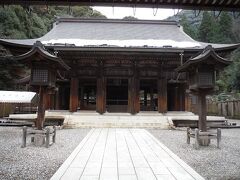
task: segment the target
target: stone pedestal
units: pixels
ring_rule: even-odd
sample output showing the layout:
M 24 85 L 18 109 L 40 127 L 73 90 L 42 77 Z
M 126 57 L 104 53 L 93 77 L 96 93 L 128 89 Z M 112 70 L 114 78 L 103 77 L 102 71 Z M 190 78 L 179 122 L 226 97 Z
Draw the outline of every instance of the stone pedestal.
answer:
M 199 139 L 199 145 L 204 146 L 209 146 L 210 142 L 210 139 Z
M 35 134 L 34 137 L 34 145 L 37 146 L 43 146 L 45 143 L 45 137 L 43 135 L 39 134 Z

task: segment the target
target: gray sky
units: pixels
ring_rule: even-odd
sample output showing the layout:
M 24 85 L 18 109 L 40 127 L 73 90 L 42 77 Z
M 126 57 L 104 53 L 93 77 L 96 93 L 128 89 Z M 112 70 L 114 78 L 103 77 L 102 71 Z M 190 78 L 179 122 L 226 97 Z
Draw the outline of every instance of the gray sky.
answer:
M 177 10 L 170 9 L 150 8 L 135 8 L 117 7 L 94 7 L 92 8 L 100 12 L 108 18 L 119 19 L 121 19 L 126 16 L 133 16 L 139 19 L 146 19 L 157 20 L 161 20 L 173 15 L 177 13 L 179 11 Z

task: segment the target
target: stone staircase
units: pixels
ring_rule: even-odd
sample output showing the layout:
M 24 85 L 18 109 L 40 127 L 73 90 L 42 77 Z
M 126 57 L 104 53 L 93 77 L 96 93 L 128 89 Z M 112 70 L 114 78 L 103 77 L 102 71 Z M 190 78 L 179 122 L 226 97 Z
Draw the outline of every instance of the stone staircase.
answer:
M 106 113 L 102 115 L 97 114 L 93 113 L 74 113 L 70 115 L 65 115 L 64 128 L 93 128 L 91 127 L 98 128 L 153 128 L 168 129 L 172 126 L 172 122 L 170 120 L 170 123 L 167 117 L 162 115 L 163 114 L 143 114 L 133 115 L 126 113 Z
M 69 111 L 52 110 L 54 111 L 46 111 L 45 117 L 51 121 L 51 118 L 64 117 L 64 121 L 63 124 L 64 128 L 148 128 L 169 129 L 173 127 L 196 127 L 198 122 L 198 116 L 190 112 L 180 112 L 178 111 L 174 112 L 170 112 L 163 114 L 156 112 L 141 112 L 135 115 L 132 115 L 128 113 L 105 113 L 101 115 L 94 111 L 79 111 L 74 113 L 70 113 Z M 208 126 L 213 127 L 228 127 L 228 121 L 223 117 L 211 116 L 207 116 L 207 122 Z M 36 119 L 36 114 L 16 114 L 8 116 L 14 119 L 14 124 L 16 120 L 23 120 L 26 122 L 32 122 L 35 117 Z

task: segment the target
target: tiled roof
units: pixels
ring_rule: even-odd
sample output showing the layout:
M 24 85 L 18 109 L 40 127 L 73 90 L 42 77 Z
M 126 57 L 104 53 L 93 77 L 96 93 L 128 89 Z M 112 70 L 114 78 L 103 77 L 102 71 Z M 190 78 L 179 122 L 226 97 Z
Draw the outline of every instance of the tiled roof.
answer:
M 224 67 L 232 63 L 232 61 L 219 56 L 214 50 L 211 45 L 209 45 L 203 50 L 201 54 L 199 54 L 196 56 L 191 58 L 187 61 L 181 66 L 176 69 L 176 71 L 181 72 L 187 72 L 190 66 L 191 67 L 193 65 L 200 64 L 198 63 L 203 63 L 207 61 L 209 61 L 209 56 L 210 58 L 211 56 L 210 61 L 213 61 L 215 65 L 221 66 Z
M 89 19 L 63 18 L 57 20 L 52 30 L 42 37 L 37 39 L 19 40 L 2 40 L 2 41 L 24 45 L 33 45 L 37 40 L 48 46 L 63 46 L 86 47 L 140 47 L 163 48 L 167 47 L 180 48 L 203 49 L 207 44 L 193 40 L 190 36 L 183 32 L 182 28 L 174 21 L 163 21 L 141 20 L 119 20 L 99 19 L 97 20 Z M 229 46 L 230 45 L 218 44 L 212 44 L 214 48 L 220 48 Z
M 31 103 L 36 102 L 37 96 L 35 92 L 18 91 L 0 91 L 0 103 Z

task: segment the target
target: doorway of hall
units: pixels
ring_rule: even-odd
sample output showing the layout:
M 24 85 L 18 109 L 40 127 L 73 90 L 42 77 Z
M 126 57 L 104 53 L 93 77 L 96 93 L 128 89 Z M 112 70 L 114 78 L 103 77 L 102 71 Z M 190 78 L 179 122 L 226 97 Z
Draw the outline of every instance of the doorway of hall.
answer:
M 157 79 L 141 79 L 140 82 L 140 89 L 139 93 L 140 103 L 140 111 L 157 111 L 158 109 L 158 102 L 157 85 Z
M 106 106 L 107 112 L 127 112 L 128 106 L 128 79 L 113 79 L 110 78 L 108 79 L 107 80 L 106 100 Z

